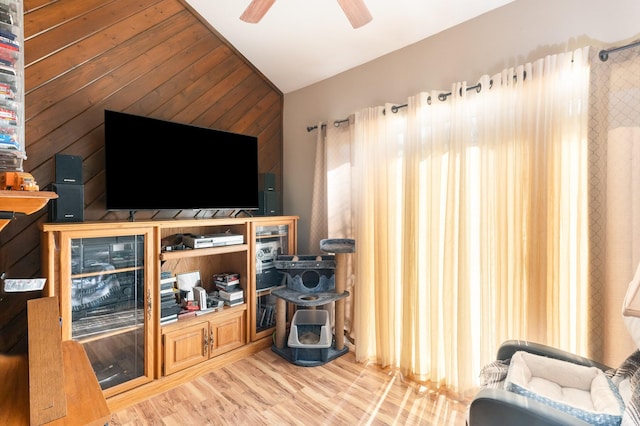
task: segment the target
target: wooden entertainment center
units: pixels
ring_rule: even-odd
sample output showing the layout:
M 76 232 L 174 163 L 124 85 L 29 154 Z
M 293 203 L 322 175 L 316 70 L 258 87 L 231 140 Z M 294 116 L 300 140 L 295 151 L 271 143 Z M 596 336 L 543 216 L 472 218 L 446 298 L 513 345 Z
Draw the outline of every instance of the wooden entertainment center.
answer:
M 110 409 L 115 411 L 190 380 L 210 370 L 271 346 L 275 329 L 275 297 L 270 293 L 282 284 L 272 262 L 276 255 L 296 253 L 297 217 L 292 216 L 252 217 L 118 222 L 50 223 L 43 224 L 42 245 L 42 271 L 48 279 L 43 296 L 58 296 L 62 322 L 62 339 L 80 342 L 86 351 Z M 202 286 L 209 293 L 214 291 L 213 274 L 233 272 L 240 274 L 240 285 L 244 292 L 244 303 L 165 323 L 161 318 L 160 278 L 162 273 L 173 275 L 199 271 Z M 214 235 L 225 234 L 243 235 L 243 243 L 202 248 L 183 247 L 174 243 L 185 235 Z

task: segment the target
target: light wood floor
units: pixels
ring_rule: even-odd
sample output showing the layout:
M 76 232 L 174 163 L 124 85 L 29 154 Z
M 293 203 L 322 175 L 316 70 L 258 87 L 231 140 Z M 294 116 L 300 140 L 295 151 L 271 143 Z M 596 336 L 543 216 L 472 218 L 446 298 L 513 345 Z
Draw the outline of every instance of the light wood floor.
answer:
M 195 380 L 113 414 L 111 425 L 259 425 L 444 425 L 465 426 L 467 404 L 453 400 L 434 392 L 418 392 L 415 388 L 402 383 L 397 375 L 388 374 L 379 367 L 356 363 L 352 351 L 322 366 L 302 367 L 289 363 L 268 348 L 250 357 L 204 375 Z

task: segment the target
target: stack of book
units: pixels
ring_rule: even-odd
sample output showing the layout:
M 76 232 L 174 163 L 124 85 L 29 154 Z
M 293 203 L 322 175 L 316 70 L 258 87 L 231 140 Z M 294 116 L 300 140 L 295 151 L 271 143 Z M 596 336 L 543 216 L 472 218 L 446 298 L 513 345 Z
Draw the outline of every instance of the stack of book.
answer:
M 176 277 L 170 272 L 163 272 L 161 273 L 160 288 L 160 301 L 161 305 L 160 314 L 160 321 L 161 325 L 168 324 L 177 321 L 179 313 L 181 309 L 180 305 L 177 303 L 175 283 L 176 283 Z
M 223 301 L 225 306 L 235 306 L 244 303 L 244 292 L 240 285 L 240 278 L 238 273 L 222 273 L 214 275 L 214 281 L 218 294 L 218 299 Z

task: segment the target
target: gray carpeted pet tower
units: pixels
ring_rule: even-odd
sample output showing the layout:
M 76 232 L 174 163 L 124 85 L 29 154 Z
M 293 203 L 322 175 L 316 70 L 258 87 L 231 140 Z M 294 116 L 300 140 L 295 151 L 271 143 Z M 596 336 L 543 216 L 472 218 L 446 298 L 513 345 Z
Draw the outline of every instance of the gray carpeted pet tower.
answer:
M 320 248 L 323 252 L 334 254 L 320 255 L 280 255 L 276 260 L 276 267 L 285 273 L 286 287 L 275 289 L 272 293 L 276 298 L 276 328 L 275 341 L 272 347 L 273 351 L 294 364 L 302 366 L 315 366 L 324 364 L 348 352 L 348 348 L 344 344 L 345 298 L 350 295 L 346 288 L 348 256 L 355 251 L 355 241 L 351 239 L 325 239 L 320 242 Z M 335 336 L 333 335 L 328 311 L 315 308 L 334 302 L 335 306 Z M 287 303 L 295 304 L 296 309 L 292 319 L 289 334 L 287 339 Z

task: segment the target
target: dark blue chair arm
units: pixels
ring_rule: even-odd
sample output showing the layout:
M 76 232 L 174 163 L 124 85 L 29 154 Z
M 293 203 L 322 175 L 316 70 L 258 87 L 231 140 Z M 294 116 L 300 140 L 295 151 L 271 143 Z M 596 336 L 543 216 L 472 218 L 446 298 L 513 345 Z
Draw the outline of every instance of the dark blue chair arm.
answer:
M 488 388 L 482 388 L 474 398 L 469 407 L 467 421 L 468 426 L 558 426 L 586 426 L 588 423 L 561 411 L 532 399 L 502 389 Z

